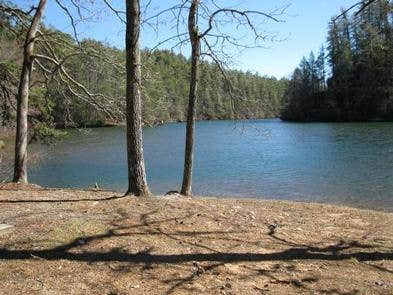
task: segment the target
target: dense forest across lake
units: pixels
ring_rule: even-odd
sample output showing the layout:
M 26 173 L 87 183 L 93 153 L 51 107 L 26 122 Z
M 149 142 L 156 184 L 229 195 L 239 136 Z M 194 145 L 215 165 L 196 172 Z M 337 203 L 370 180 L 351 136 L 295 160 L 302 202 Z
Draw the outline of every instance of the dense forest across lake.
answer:
M 284 120 L 305 121 L 346 121 L 393 120 L 393 31 L 392 2 L 385 0 L 377 0 L 351 15 L 344 11 L 340 16 L 332 18 L 329 26 L 327 51 L 323 47 L 316 57 L 312 52 L 308 58 L 303 58 L 298 68 L 294 71 L 288 91 L 288 102 L 281 116 Z
M 51 40 L 62 40 L 51 44 L 56 55 L 63 58 L 72 53 L 72 46 L 81 45 L 86 54 L 73 54 L 66 58 L 67 68 L 74 78 L 93 93 L 100 93 L 95 104 L 89 103 L 75 91 L 60 81 L 47 77 L 41 67 L 36 64 L 31 90 L 29 120 L 44 134 L 49 132 L 48 127 L 61 127 L 100 126 L 109 122 L 118 123 L 124 121 L 124 110 L 126 85 L 125 68 L 125 51 L 94 40 L 84 40 L 77 44 L 75 39 L 65 33 L 49 28 L 43 28 L 51 36 Z M 199 87 L 199 99 L 197 105 L 197 118 L 203 120 L 222 119 L 269 118 L 278 116 L 282 105 L 288 81 L 284 79 L 279 80 L 273 77 L 262 77 L 254 73 L 231 70 L 224 76 L 215 64 L 203 62 L 201 66 L 201 79 Z M 143 122 L 147 125 L 165 122 L 185 120 L 188 99 L 190 68 L 189 60 L 185 56 L 166 50 L 150 50 L 146 49 L 142 51 L 143 83 Z M 17 91 L 19 74 L 22 61 L 23 38 L 17 39 L 11 31 L 20 30 L 0 14 L 0 90 L 0 124 L 5 126 L 13 124 L 15 113 L 15 96 Z M 37 52 L 47 53 L 43 47 L 37 46 Z M 57 44 L 69 43 L 69 48 Z
M 198 91 L 197 116 L 199 120 L 270 118 L 280 116 L 286 121 L 348 121 L 393 120 L 393 37 L 392 4 L 385 0 L 377 0 L 360 12 L 350 15 L 348 11 L 331 19 L 326 47 L 322 47 L 318 54 L 311 53 L 309 57 L 303 59 L 290 80 L 271 77 L 263 77 L 255 73 L 230 70 L 224 76 L 217 65 L 203 61 L 201 68 L 201 79 Z M 44 27 L 45 34 L 50 34 L 54 54 L 63 59 L 74 78 L 92 92 L 105 99 L 104 103 L 99 99 L 93 104 L 67 85 L 44 74 L 45 62 L 41 61 L 43 67 L 35 67 L 31 89 L 29 119 L 40 137 L 51 133 L 50 128 L 96 126 L 124 122 L 124 112 L 126 84 L 125 73 L 125 51 L 95 40 L 86 39 L 79 42 L 69 35 L 52 28 Z M 176 121 L 185 121 L 189 88 L 190 64 L 188 57 L 166 50 L 154 50 L 144 49 L 142 53 L 143 77 L 143 122 L 147 125 Z M 15 121 L 16 96 L 22 60 L 23 30 L 0 13 L 0 126 L 12 126 Z M 72 54 L 73 46 L 80 46 L 86 54 Z M 38 53 L 47 54 L 44 47 L 37 46 Z

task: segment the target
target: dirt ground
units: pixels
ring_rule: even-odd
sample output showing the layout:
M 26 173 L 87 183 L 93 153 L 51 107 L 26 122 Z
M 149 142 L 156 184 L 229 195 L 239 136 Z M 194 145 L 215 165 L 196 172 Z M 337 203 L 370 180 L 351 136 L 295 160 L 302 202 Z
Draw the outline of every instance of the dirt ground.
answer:
M 148 199 L 125 197 L 111 192 L 44 189 L 32 186 L 2 185 L 0 189 L 0 223 L 12 224 L 13 228 L 0 231 L 0 294 L 7 294 L 366 294 L 393 294 L 393 214 L 326 205 L 273 201 L 202 198 L 182 198 L 177 196 L 155 197 Z

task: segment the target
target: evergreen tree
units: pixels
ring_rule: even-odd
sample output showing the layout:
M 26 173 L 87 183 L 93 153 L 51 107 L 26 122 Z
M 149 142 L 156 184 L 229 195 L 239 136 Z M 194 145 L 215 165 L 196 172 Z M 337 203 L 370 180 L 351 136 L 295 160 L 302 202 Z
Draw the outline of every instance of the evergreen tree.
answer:
M 288 92 L 288 102 L 282 113 L 282 118 L 290 120 L 336 120 L 341 121 L 382 119 L 387 120 L 393 119 L 393 41 L 391 37 L 393 27 L 392 8 L 392 1 L 386 0 L 378 0 L 362 4 L 362 8 L 351 16 L 345 11 L 338 17 L 333 18 L 329 25 L 327 53 L 331 76 L 326 78 L 325 61 L 325 56 L 323 48 L 317 57 L 316 66 L 319 83 L 317 89 L 309 77 L 314 77 L 313 62 L 313 57 L 301 60 L 300 69 L 295 71 Z

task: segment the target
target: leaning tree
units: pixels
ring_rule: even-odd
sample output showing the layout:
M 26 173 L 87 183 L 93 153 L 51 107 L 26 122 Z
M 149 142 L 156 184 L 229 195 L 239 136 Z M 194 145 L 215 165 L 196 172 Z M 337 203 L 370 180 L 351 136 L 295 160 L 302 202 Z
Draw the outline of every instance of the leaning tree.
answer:
M 23 52 L 23 62 L 17 96 L 17 108 L 16 131 L 15 153 L 14 176 L 13 181 L 16 182 L 27 183 L 27 144 L 28 122 L 27 118 L 28 110 L 28 104 L 30 85 L 30 80 L 33 67 L 34 56 L 34 46 L 36 37 L 46 5 L 47 0 L 40 0 L 26 35 Z
M 27 158 L 29 97 L 31 87 L 37 83 L 44 87 L 51 83 L 55 83 L 65 87 L 64 97 L 73 96 L 104 112 L 111 118 L 119 118 L 123 116 L 122 108 L 113 103 L 113 98 L 91 91 L 73 76 L 67 68 L 67 63 L 72 60 L 75 56 L 84 55 L 102 59 L 111 62 L 108 58 L 92 49 L 87 50 L 81 46 L 77 34 L 75 18 L 84 19 L 77 2 L 71 1 L 72 5 L 76 7 L 77 15 L 73 15 L 69 7 L 60 0 L 55 0 L 55 2 L 70 20 L 74 34 L 74 42 L 60 36 L 42 25 L 42 20 L 47 2 L 46 0 L 39 0 L 37 6 L 27 10 L 0 2 L 1 17 L 10 25 L 6 27 L 16 38 L 23 38 L 23 55 L 18 88 L 15 95 L 17 104 L 16 111 L 16 131 L 14 173 L 13 181 L 19 183 L 27 183 Z M 34 78 L 32 73 L 36 73 L 41 78 Z

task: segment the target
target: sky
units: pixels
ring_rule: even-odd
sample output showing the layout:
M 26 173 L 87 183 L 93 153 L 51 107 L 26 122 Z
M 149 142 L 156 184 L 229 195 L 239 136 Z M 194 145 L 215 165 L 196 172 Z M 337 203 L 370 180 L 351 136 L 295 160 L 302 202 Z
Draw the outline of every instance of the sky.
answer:
M 311 50 L 317 52 L 326 41 L 328 23 L 332 16 L 337 15 L 342 8 L 347 8 L 354 4 L 357 0 L 226 0 L 216 0 L 237 8 L 270 12 L 278 8 L 287 7 L 284 14 L 279 17 L 282 22 L 277 23 L 270 21 L 266 21 L 260 24 L 259 28 L 268 34 L 276 36 L 275 41 L 264 43 L 262 48 L 247 49 L 239 52 L 233 47 L 232 52 L 234 56 L 231 60 L 230 67 L 241 70 L 254 72 L 261 75 L 274 76 L 278 78 L 289 77 L 303 56 L 308 56 Z M 119 48 L 124 48 L 124 37 L 125 31 L 124 26 L 111 11 L 104 6 L 102 0 L 75 0 L 90 9 L 81 11 L 88 18 L 77 23 L 78 35 L 80 39 L 87 38 L 97 39 Z M 143 28 L 141 36 L 141 45 L 145 48 L 152 48 L 160 41 L 173 34 L 171 23 L 172 19 L 167 16 L 162 19 L 158 32 L 147 26 Z M 46 24 L 72 34 L 72 28 L 69 20 L 62 10 L 56 5 L 54 0 L 49 0 L 44 20 Z M 152 0 L 151 4 L 146 12 L 147 17 L 152 15 L 178 2 L 174 0 Z M 36 5 L 37 0 L 14 0 L 13 3 L 22 7 Z M 109 0 L 114 7 L 124 10 L 124 0 Z M 163 49 L 170 48 L 170 43 L 159 47 Z M 181 52 L 187 56 L 189 51 L 187 47 Z M 62 0 L 63 3 L 70 5 L 71 0 Z M 252 43 L 252 39 L 243 39 Z

